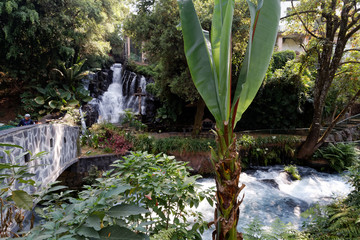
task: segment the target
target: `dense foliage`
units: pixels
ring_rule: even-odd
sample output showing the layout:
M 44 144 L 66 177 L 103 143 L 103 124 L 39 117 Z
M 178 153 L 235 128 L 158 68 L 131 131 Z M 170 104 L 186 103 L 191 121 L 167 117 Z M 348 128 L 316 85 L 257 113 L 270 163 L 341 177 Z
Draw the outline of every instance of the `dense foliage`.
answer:
M 91 186 L 87 185 L 76 194 L 62 186 L 54 184 L 41 193 L 41 189 L 34 195 L 29 194 L 29 186 L 36 186 L 35 181 L 29 178 L 35 175 L 29 173 L 28 165 L 18 163 L 28 152 L 13 155 L 13 148 L 22 148 L 15 145 L 1 144 L 1 154 L 6 153 L 8 162 L 0 164 L 1 175 L 0 204 L 2 210 L 1 219 L 1 237 L 13 236 L 28 239 L 129 239 L 139 240 L 148 239 L 150 235 L 155 239 L 167 235 L 171 235 L 171 239 L 201 239 L 200 233 L 206 228 L 206 224 L 202 219 L 202 215 L 194 209 L 202 200 L 207 199 L 212 205 L 211 189 L 201 190 L 196 181 L 200 176 L 190 176 L 185 163 L 179 163 L 172 157 L 164 155 L 155 155 L 140 152 L 132 153 L 123 159 L 115 162 L 113 170 L 104 173 L 101 177 L 92 180 Z M 24 221 L 25 211 L 31 211 L 35 202 L 38 202 L 35 210 L 40 219 L 40 223 L 34 225 L 34 219 Z M 17 224 L 23 232 L 17 233 L 11 233 L 12 224 Z M 40 157 L 41 153 L 34 156 Z M 25 228 L 30 226 L 30 231 Z
M 336 171 L 340 173 L 347 169 L 347 168 L 352 166 L 357 162 L 358 158 L 358 150 L 357 150 L 355 145 L 351 143 L 340 143 L 334 144 L 330 143 L 329 145 L 321 148 L 316 151 L 313 157 L 327 160 L 331 168 Z
M 274 53 L 273 58 L 272 65 L 269 69 L 267 76 L 263 84 L 249 108 L 244 114 L 243 118 L 239 127 L 243 129 L 282 129 L 307 127 L 311 121 L 312 110 L 311 97 L 309 94 L 311 82 L 309 75 L 306 71 L 302 76 L 298 72 L 302 65 L 297 60 L 289 61 L 288 57 L 294 57 L 294 51 L 286 51 Z
M 237 144 L 240 152 L 242 164 L 244 168 L 255 166 L 265 166 L 277 164 L 290 164 L 297 163 L 295 156 L 295 150 L 301 141 L 298 137 L 283 136 L 279 136 L 259 137 L 255 138 L 251 136 L 247 135 L 243 135 L 237 139 Z
M 349 182 L 353 187 L 353 191 L 344 199 L 339 199 L 328 205 L 322 206 L 318 206 L 307 211 L 303 216 L 309 217 L 310 221 L 305 223 L 305 231 L 309 236 L 310 239 L 356 239 L 360 238 L 360 193 L 359 189 L 360 169 L 360 160 L 358 155 L 357 159 L 352 166 L 348 168 L 349 172 L 347 175 Z
M 148 86 L 147 90 L 154 94 L 161 101 L 162 105 L 158 110 L 158 119 L 164 121 L 169 120 L 176 121 L 178 116 L 184 111 L 183 106 L 187 103 L 195 103 L 200 97 L 192 81 L 186 62 L 183 45 L 182 33 L 178 26 L 180 21 L 176 0 L 158 0 L 156 1 L 135 1 L 137 8 L 137 13 L 132 14 L 125 22 L 124 27 L 126 32 L 142 51 L 146 52 L 146 56 L 149 66 L 139 66 L 138 68 L 144 72 L 149 74 L 155 79 L 155 83 Z M 233 30 L 233 40 L 234 62 L 233 71 L 235 75 L 239 74 L 239 69 L 237 66 L 242 59 L 242 56 L 246 49 L 246 37 L 248 33 L 249 15 L 245 1 L 237 1 L 235 5 L 235 12 Z M 194 4 L 199 13 L 200 20 L 204 29 L 210 30 L 213 11 L 213 2 L 209 0 L 202 1 L 196 0 Z
M 1 211 L 0 224 L 0 237 L 3 238 L 12 236 L 12 227 L 18 227 L 19 231 L 23 230 L 24 225 L 25 211 L 32 210 L 35 197 L 30 191 L 31 188 L 35 187 L 37 183 L 30 178 L 36 174 L 30 173 L 28 165 L 19 164 L 26 155 L 28 158 L 29 162 L 41 157 L 45 152 L 41 152 L 33 155 L 28 151 L 24 151 L 22 154 L 18 154 L 20 149 L 24 150 L 21 146 L 10 144 L 0 143 L 0 160 L 5 161 L 0 163 L 0 207 Z
M 358 52 L 358 42 L 360 30 L 360 15 L 358 9 L 358 1 L 352 0 L 333 1 L 333 0 L 318 1 L 300 0 L 295 8 L 294 4 L 288 13 L 290 14 L 288 28 L 291 33 L 302 34 L 306 34 L 312 38 L 304 44 L 305 52 L 305 57 L 315 69 L 315 80 L 313 89 L 313 106 L 314 112 L 309 133 L 304 143 L 300 148 L 298 152 L 298 158 L 306 159 L 311 157 L 316 150 L 322 145 L 335 125 L 347 111 L 357 100 L 360 95 L 360 89 L 355 87 L 353 95 L 347 94 L 347 103 L 344 107 L 339 116 L 335 118 L 331 116 L 330 120 L 332 120 L 325 132 L 321 131 L 326 103 L 326 99 L 328 96 L 332 85 L 336 82 L 336 78 L 347 78 L 348 72 L 343 70 L 354 64 L 358 64 L 359 60 L 358 56 L 351 56 L 350 52 Z
M 144 133 L 126 132 L 120 128 L 110 124 L 94 124 L 89 130 L 88 134 L 82 137 L 82 144 L 95 148 L 104 149 L 104 151 L 122 154 L 129 150 L 138 151 L 144 151 L 155 154 L 161 153 L 165 153 L 169 154 L 177 152 L 177 153 L 188 152 L 207 152 L 211 147 L 215 148 L 215 143 L 214 139 L 189 138 L 179 137 L 170 137 L 160 138 Z M 111 140 L 113 139 L 118 139 L 117 144 Z
M 40 0 L 32 1 L 10 0 L 0 2 L 0 83 L 1 89 L 9 89 L 0 91 L 1 97 L 11 97 L 13 102 L 17 102 L 22 92 L 23 107 L 28 107 L 27 111 L 31 112 L 35 106 L 31 100 L 40 94 L 33 87 L 39 87 L 45 89 L 48 84 L 55 84 L 54 88 L 62 84 L 59 79 L 54 79 L 52 68 L 60 69 L 63 64 L 68 69 L 80 59 L 87 59 L 85 68 L 104 66 L 109 59 L 110 47 L 110 41 L 116 46 L 121 38 L 119 25 L 127 10 L 124 1 L 112 0 L 90 1 L 81 0 L 71 1 L 64 1 Z M 54 94 L 46 93 L 45 97 L 60 98 Z M 61 99 L 70 100 L 60 92 Z M 34 115 L 38 114 L 38 109 L 34 109 Z M 75 94 L 80 91 L 70 90 Z M 69 92 L 65 87 L 60 89 Z M 49 106 L 55 108 L 54 103 Z
M 139 218 L 136 220 L 146 223 L 146 229 L 153 234 L 161 232 L 162 230 L 175 229 L 170 239 L 202 239 L 200 234 L 206 228 L 206 224 L 202 219 L 202 214 L 196 210 L 202 200 L 207 199 L 212 206 L 214 200 L 210 196 L 211 190 L 200 190 L 199 186 L 196 182 L 199 176 L 190 176 L 186 163 L 177 162 L 174 157 L 161 154 L 156 155 L 140 152 L 132 153 L 124 157 L 123 160 L 117 161 L 114 165 L 116 168 L 114 176 L 118 176 L 119 181 L 124 184 L 129 184 L 132 188 L 125 192 L 126 202 L 133 203 L 143 206 L 153 214 L 145 215 L 143 219 Z M 194 216 L 194 220 L 190 219 Z

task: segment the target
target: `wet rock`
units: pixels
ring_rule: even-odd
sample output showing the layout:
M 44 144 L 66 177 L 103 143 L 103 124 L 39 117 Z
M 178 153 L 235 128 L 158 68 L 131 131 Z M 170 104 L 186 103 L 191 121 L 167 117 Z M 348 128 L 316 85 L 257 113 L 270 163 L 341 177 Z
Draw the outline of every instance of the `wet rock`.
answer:
M 95 74 L 89 84 L 90 97 L 97 98 L 103 94 L 107 90 L 109 86 L 112 82 L 113 71 L 110 69 L 103 69 Z
M 262 179 L 259 181 L 269 186 L 274 188 L 279 189 L 279 184 L 273 179 Z
M 309 207 L 307 202 L 306 204 L 306 202 L 299 199 L 292 198 L 288 197 L 289 198 L 284 198 L 282 202 L 287 206 L 287 207 L 292 208 L 300 207 L 300 209 L 307 209 Z
M 283 172 L 280 172 L 280 176 L 283 183 L 287 184 L 291 184 L 292 180 L 291 176 L 290 175 L 290 174 L 285 171 L 281 171 Z
M 98 107 L 97 105 L 96 105 L 87 104 L 82 107 L 82 110 L 85 116 L 85 120 L 86 126 L 90 127 L 91 126 L 95 123 L 97 122 L 99 116 Z

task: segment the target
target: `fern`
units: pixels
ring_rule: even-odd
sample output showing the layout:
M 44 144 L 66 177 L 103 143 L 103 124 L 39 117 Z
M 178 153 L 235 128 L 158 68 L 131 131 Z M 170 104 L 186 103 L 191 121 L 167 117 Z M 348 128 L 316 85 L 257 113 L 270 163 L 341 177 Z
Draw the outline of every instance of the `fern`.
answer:
M 314 158 L 323 158 L 329 161 L 330 167 L 334 169 L 335 171 L 340 172 L 344 171 L 347 167 L 349 167 L 354 164 L 354 163 L 357 159 L 357 153 L 356 148 L 354 144 L 351 144 L 339 143 L 335 145 L 330 143 L 327 147 L 320 149 L 317 150 L 314 155 Z
M 171 239 L 174 235 L 176 233 L 176 229 L 172 228 L 168 229 L 165 229 L 156 234 L 151 237 L 150 236 L 150 240 L 171 240 Z

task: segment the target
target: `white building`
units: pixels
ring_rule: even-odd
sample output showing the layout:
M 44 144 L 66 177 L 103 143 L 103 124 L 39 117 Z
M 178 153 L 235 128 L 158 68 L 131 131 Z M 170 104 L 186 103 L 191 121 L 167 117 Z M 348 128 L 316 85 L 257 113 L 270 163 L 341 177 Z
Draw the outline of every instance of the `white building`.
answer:
M 303 43 L 305 44 L 308 42 L 309 38 L 308 36 L 297 34 L 284 34 L 285 31 L 287 27 L 287 22 L 286 20 L 282 20 L 280 21 L 279 30 L 276 46 L 278 51 L 291 50 L 292 50 L 299 53 L 305 51 L 299 46 Z M 281 18 L 286 16 L 290 9 L 292 8 L 291 1 L 282 1 L 281 4 Z M 300 1 L 294 1 L 294 5 L 296 6 L 299 2 Z

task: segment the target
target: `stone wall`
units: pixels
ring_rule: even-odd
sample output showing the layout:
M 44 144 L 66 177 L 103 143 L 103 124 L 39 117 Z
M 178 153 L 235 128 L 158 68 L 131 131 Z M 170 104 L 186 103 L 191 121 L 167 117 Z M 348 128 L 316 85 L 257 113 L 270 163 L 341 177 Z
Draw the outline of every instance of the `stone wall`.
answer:
M 9 143 L 21 146 L 24 149 L 17 148 L 12 152 L 13 158 L 29 150 L 33 155 L 43 151 L 46 153 L 41 158 L 30 161 L 31 157 L 28 153 L 20 158 L 17 163 L 20 164 L 28 164 L 31 172 L 36 174 L 35 179 L 36 182 L 41 183 L 40 187 L 43 187 L 50 183 L 55 181 L 64 170 L 78 160 L 78 146 L 79 128 L 58 124 L 43 124 L 39 125 L 33 125 L 14 128 L 2 131 L 0 131 L 0 143 Z M 0 162 L 9 162 L 9 160 L 3 152 L 0 153 L 4 158 L 0 158 Z
M 339 142 L 349 142 L 356 141 L 360 140 L 360 126 L 356 127 L 354 127 L 345 129 L 341 131 L 333 132 L 335 133 L 330 134 L 326 140 L 326 142 L 334 143 Z
M 69 167 L 61 174 L 57 180 L 62 182 L 60 184 L 67 186 L 71 189 L 81 190 L 84 184 L 90 184 L 84 180 L 88 177 L 92 167 L 96 167 L 100 177 L 103 174 L 101 173 L 109 170 L 113 168 L 111 165 L 116 160 L 122 159 L 122 157 L 115 154 L 107 154 L 105 155 L 87 156 L 79 157 L 79 160 L 74 164 Z

